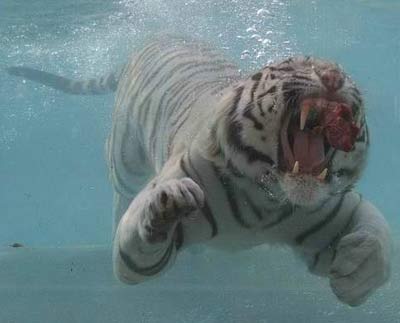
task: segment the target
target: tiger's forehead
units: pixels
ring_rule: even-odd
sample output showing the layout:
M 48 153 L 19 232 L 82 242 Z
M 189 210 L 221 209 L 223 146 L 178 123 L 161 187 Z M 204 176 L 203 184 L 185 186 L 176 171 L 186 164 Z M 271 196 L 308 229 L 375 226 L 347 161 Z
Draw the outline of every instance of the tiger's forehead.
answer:
M 325 69 L 334 69 L 339 70 L 343 73 L 343 68 L 339 64 L 335 62 L 330 60 L 317 57 L 309 56 L 295 56 L 293 57 L 285 58 L 285 59 L 274 62 L 265 66 L 265 69 L 273 71 L 288 72 L 295 72 L 301 70 L 308 71 L 308 72 L 324 70 Z

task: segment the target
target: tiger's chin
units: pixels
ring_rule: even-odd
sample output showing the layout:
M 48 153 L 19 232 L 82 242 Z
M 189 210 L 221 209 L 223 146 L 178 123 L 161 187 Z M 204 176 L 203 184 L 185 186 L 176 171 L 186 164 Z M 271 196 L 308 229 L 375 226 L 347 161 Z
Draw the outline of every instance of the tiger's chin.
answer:
M 311 206 L 319 204 L 327 198 L 329 194 L 329 185 L 325 182 L 312 175 L 308 174 L 297 174 L 285 173 L 280 181 L 280 185 L 286 196 L 289 201 L 290 202 L 296 205 L 303 206 Z

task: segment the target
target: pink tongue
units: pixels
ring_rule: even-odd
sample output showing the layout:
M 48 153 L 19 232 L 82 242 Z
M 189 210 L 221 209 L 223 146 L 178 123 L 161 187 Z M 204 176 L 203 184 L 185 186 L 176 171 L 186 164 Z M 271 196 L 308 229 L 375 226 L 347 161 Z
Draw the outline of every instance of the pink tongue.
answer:
M 313 168 L 317 166 L 323 162 L 325 158 L 324 147 L 324 139 L 323 135 L 315 135 L 304 131 L 296 130 L 294 134 L 294 142 L 293 147 L 294 159 L 299 162 L 301 172 L 311 173 Z

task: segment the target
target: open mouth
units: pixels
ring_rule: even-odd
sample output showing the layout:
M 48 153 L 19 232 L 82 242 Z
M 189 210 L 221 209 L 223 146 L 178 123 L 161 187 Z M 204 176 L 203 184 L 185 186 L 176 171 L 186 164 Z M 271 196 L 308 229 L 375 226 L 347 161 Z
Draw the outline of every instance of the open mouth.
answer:
M 324 181 L 327 179 L 329 164 L 334 154 L 335 150 L 340 150 L 348 152 L 354 148 L 355 140 L 359 132 L 359 128 L 354 124 L 351 108 L 343 100 L 337 99 L 331 100 L 321 97 L 311 97 L 303 99 L 300 103 L 299 108 L 289 113 L 284 120 L 280 135 L 281 147 L 279 165 L 280 170 L 286 173 L 290 172 L 294 175 L 308 174 L 314 176 L 320 181 Z

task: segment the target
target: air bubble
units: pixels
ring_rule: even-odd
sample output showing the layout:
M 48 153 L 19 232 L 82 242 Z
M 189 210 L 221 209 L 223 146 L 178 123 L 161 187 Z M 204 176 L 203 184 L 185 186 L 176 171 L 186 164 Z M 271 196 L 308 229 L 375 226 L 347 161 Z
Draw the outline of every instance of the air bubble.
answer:
M 250 54 L 249 50 L 244 50 L 241 54 L 240 59 L 243 59 L 241 60 L 245 59 L 250 58 Z
M 270 39 L 266 38 L 264 39 L 260 42 L 264 45 L 270 44 L 272 41 Z
M 266 55 L 267 54 L 263 51 L 259 51 L 258 53 L 257 51 L 256 59 L 257 59 L 261 57 L 265 57 Z
M 257 12 L 257 16 L 263 16 L 268 15 L 271 13 L 266 9 L 259 9 Z
M 246 29 L 246 32 L 256 32 L 257 31 L 254 25 Z
M 252 39 L 257 39 L 257 40 L 261 39 L 261 36 L 258 34 L 254 34 L 249 37 Z

